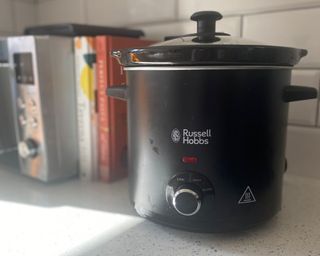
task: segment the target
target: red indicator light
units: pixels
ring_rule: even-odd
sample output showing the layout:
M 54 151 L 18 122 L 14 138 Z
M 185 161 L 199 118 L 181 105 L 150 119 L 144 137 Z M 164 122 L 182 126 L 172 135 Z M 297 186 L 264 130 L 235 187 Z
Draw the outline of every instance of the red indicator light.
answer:
M 183 157 L 182 158 L 182 162 L 186 164 L 196 164 L 198 163 L 198 159 L 197 157 L 189 156 L 185 156 Z

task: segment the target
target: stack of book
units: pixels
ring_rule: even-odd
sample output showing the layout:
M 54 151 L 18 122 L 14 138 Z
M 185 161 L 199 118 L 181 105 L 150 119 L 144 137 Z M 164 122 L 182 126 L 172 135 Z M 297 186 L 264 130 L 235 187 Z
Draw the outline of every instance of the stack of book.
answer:
M 106 182 L 110 182 L 125 176 L 127 172 L 127 115 L 126 102 L 119 101 L 109 98 L 106 94 L 106 89 L 111 86 L 126 84 L 126 78 L 125 73 L 119 63 L 110 54 L 112 50 L 117 49 L 146 46 L 152 43 L 151 41 L 134 38 L 111 36 L 99 36 L 95 37 L 85 36 L 81 36 L 74 39 L 75 55 L 75 65 L 77 84 L 77 96 L 79 151 L 79 164 L 80 176 L 82 179 L 93 180 L 99 179 Z

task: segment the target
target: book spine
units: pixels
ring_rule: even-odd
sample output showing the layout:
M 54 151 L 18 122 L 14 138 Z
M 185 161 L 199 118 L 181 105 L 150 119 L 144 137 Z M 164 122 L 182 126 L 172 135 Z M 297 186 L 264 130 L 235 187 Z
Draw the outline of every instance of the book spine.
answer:
M 93 179 L 96 180 L 99 178 L 98 163 L 98 120 L 97 103 L 98 105 L 97 98 L 97 85 L 96 74 L 97 70 L 96 53 L 96 41 L 94 37 L 93 42 L 93 48 L 94 60 L 92 64 L 93 71 L 92 82 L 92 87 L 93 99 L 91 103 L 91 134 L 92 156 L 92 163 L 93 175 Z
M 80 178 L 84 180 L 93 180 L 92 157 L 91 127 L 91 113 L 92 89 L 92 83 L 93 69 L 91 68 L 90 61 L 91 47 L 89 42 L 90 38 L 86 37 L 78 37 L 74 39 L 75 53 L 75 67 L 76 81 L 77 103 L 77 115 L 78 129 L 79 151 L 79 166 Z
M 127 102 L 109 98 L 108 112 L 110 123 L 109 127 L 110 137 L 110 180 L 113 181 L 126 176 L 127 172 L 127 151 L 128 147 L 127 124 Z M 108 86 L 121 85 L 125 85 L 127 81 L 126 78 L 126 74 L 121 66 L 116 59 L 111 57 L 109 53 L 107 60 L 108 60 Z M 108 48 L 108 52 L 110 52 L 114 49 L 120 49 L 134 47 L 145 46 L 150 44 L 153 42 L 144 40 L 138 39 L 115 37 L 109 37 Z
M 120 101 L 116 99 L 110 99 L 109 108 L 110 130 L 110 175 L 112 181 L 125 177 L 127 172 L 127 146 L 128 142 L 127 135 L 127 103 L 124 101 Z M 110 85 L 126 85 L 126 76 L 122 66 L 118 62 L 115 58 L 109 57 L 108 62 L 110 78 Z M 111 40 L 109 49 L 110 51 L 117 48 L 117 44 L 113 45 Z M 130 43 L 121 42 L 126 46 L 130 47 Z
M 108 85 L 107 76 L 107 41 L 106 37 L 98 36 L 96 40 L 97 56 L 97 73 L 96 71 L 97 79 L 97 87 L 98 109 L 98 145 L 99 165 L 99 178 L 103 181 L 109 182 L 110 178 L 110 149 L 109 147 L 110 143 L 109 139 L 109 135 L 110 127 L 109 129 L 108 103 L 108 99 L 106 93 L 107 83 Z

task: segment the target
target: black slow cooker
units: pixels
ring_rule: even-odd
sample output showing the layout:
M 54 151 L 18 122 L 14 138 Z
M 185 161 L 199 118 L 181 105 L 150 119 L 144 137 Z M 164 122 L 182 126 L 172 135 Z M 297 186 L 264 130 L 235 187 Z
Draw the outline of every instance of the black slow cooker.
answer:
M 215 22 L 223 17 L 218 12 L 199 12 L 192 15 L 191 19 L 197 22 L 197 33 L 188 35 L 171 37 L 166 41 L 144 48 L 139 48 L 119 50 L 112 53 L 126 69 L 128 86 L 116 86 L 108 90 L 108 95 L 128 101 L 129 133 L 129 175 L 131 200 L 138 214 L 156 222 L 182 229 L 203 232 L 220 232 L 247 228 L 268 220 L 280 210 L 283 178 L 286 163 L 285 158 L 286 131 L 289 102 L 317 98 L 317 91 L 312 88 L 290 85 L 292 68 L 308 52 L 303 49 L 265 45 L 220 33 L 215 31 Z

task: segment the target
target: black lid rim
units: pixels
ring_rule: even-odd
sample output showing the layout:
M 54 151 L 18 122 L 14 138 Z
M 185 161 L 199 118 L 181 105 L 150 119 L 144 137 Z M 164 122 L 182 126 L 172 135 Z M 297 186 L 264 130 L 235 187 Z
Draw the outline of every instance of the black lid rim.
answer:
M 277 66 L 293 66 L 297 64 L 301 58 L 307 55 L 307 50 L 297 48 L 280 46 L 262 45 L 202 45 L 187 45 L 182 47 L 172 46 L 152 46 L 144 48 L 131 48 L 117 51 L 113 51 L 112 55 L 118 59 L 121 65 L 126 66 L 160 66 L 211 65 L 242 65 Z
M 286 50 L 284 49 L 291 50 L 307 50 L 305 49 L 292 47 L 282 46 L 271 45 L 247 44 L 249 45 L 241 44 L 222 44 L 212 45 L 208 44 L 208 45 L 204 44 L 200 44 L 198 45 L 190 45 L 178 46 L 174 45 L 154 46 L 152 45 L 148 47 L 136 47 L 128 48 L 121 50 L 120 48 L 120 51 L 127 52 L 127 53 L 137 51 L 145 51 L 150 49 L 153 50 L 159 50 L 164 49 L 162 50 L 178 49 L 176 50 L 187 48 L 187 49 L 192 48 L 254 48 L 273 49 L 277 49 L 282 50 L 280 49 Z

